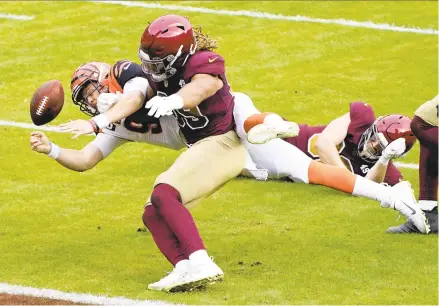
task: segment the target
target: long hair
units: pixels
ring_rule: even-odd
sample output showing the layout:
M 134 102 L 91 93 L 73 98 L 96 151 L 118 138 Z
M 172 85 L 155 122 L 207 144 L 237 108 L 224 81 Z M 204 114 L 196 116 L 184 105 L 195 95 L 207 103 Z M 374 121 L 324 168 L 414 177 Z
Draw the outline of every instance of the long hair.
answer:
M 202 33 L 202 28 L 193 26 L 193 29 L 197 45 L 196 51 L 206 50 L 213 51 L 213 50 L 219 48 L 217 40 L 211 38 L 206 34 Z M 189 19 L 188 17 L 185 18 Z

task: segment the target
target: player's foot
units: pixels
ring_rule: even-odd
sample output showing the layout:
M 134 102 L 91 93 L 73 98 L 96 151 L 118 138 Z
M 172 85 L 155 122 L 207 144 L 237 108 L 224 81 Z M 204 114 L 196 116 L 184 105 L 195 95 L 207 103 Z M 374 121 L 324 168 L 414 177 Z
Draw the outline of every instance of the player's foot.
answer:
M 296 137 L 299 133 L 299 126 L 294 122 L 285 121 L 281 120 L 283 121 L 278 121 L 266 123 L 266 122 L 256 125 L 248 131 L 247 135 L 247 139 L 250 143 L 255 144 L 263 144 L 273 139 L 278 138 Z
M 415 199 L 413 191 L 409 182 L 407 181 L 403 181 L 391 187 L 394 194 L 395 198 L 393 205 L 390 205 L 382 203 L 382 207 L 390 207 L 398 211 L 410 222 L 418 229 L 420 233 L 426 234 L 430 231 L 430 227 L 424 213 L 420 208 Z
M 168 275 L 157 282 L 148 285 L 148 289 L 153 290 L 170 292 L 185 291 L 185 289 L 192 281 L 189 274 L 191 267 L 189 260 L 182 260 L 178 266 L 173 269 Z
M 224 277 L 224 273 L 220 267 L 213 261 L 213 256 L 205 260 L 197 262 L 191 262 L 191 274 L 194 281 L 195 282 L 194 287 L 199 287 L 208 284 L 213 284 L 222 281 Z
M 419 234 L 421 233 L 418 229 L 411 221 L 407 221 L 407 222 L 398 226 L 389 227 L 386 232 L 389 233 L 397 234 L 402 233 L 415 233 Z M 430 226 L 430 230 L 429 234 L 438 234 L 438 211 L 436 206 L 433 210 L 429 211 L 423 211 L 427 219 L 428 223 Z

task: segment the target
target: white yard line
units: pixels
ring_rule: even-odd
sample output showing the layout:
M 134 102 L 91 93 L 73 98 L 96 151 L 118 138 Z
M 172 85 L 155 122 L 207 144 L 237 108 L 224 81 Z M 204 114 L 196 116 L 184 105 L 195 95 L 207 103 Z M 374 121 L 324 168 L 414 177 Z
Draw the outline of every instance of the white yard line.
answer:
M 170 305 L 171 303 L 153 300 L 134 300 L 121 297 L 117 297 L 97 296 L 89 294 L 70 293 L 49 289 L 41 289 L 30 287 L 16 285 L 12 285 L 5 283 L 0 283 L 0 293 L 15 295 L 22 295 L 40 298 L 45 298 L 57 300 L 70 301 L 75 303 L 79 303 L 99 305 L 143 305 L 147 306 L 158 305 Z
M 241 16 L 264 19 L 275 20 L 281 20 L 301 22 L 321 23 L 326 24 L 335 24 L 344 26 L 365 28 L 388 31 L 405 32 L 432 35 L 439 35 L 439 30 L 428 28 L 421 28 L 402 26 L 397 26 L 392 24 L 380 23 L 375 23 L 371 21 L 365 21 L 367 22 L 342 19 L 332 19 L 314 18 L 300 15 L 292 16 L 262 12 L 239 10 L 240 11 L 224 10 L 219 10 L 199 7 L 172 5 L 166 5 L 155 3 L 149 3 L 129 1 L 90 1 L 100 4 L 106 4 L 121 5 L 131 7 L 139 7 L 153 9 L 164 9 L 170 11 L 182 11 L 231 16 Z
M 37 130 L 46 131 L 50 131 L 63 133 L 58 127 L 54 126 L 37 126 L 32 124 L 26 123 L 15 122 L 13 121 L 0 120 L 0 126 L 5 126 L 16 127 L 20 128 Z M 417 164 L 407 163 L 409 164 L 398 162 L 393 163 L 398 167 L 402 168 L 415 169 L 419 169 L 418 165 Z
M 35 16 L 17 15 L 4 13 L 0 13 L 0 20 L 1 18 L 5 19 L 20 20 L 31 20 L 35 18 Z
M 394 165 L 398 167 L 410 169 L 417 169 L 415 170 L 419 169 L 419 165 L 418 164 L 410 163 L 394 162 Z

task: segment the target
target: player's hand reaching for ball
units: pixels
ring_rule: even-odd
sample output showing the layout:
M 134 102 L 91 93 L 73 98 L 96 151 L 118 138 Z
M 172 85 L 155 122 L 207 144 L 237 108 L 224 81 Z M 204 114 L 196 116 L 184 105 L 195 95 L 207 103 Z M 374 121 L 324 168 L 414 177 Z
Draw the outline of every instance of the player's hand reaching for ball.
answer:
M 31 149 L 37 152 L 47 154 L 50 152 L 51 148 L 51 143 L 45 134 L 41 132 L 35 131 L 37 132 L 32 132 L 30 138 L 30 143 Z

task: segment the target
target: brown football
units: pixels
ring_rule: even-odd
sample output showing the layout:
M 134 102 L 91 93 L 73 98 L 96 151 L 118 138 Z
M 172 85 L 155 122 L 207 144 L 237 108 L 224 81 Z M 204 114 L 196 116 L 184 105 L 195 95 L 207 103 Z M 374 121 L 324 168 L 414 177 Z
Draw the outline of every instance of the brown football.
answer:
M 55 119 L 62 109 L 64 102 L 64 91 L 61 83 L 57 80 L 52 80 L 47 82 L 37 89 L 34 94 L 31 101 L 30 106 L 30 112 L 31 118 L 34 124 L 39 126 L 46 124 Z

